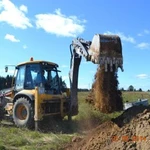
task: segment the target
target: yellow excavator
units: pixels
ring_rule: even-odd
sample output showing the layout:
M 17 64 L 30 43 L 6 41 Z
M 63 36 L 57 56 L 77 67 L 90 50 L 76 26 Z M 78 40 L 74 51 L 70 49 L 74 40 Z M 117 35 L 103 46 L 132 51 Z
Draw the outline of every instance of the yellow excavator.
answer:
M 59 74 L 58 65 L 54 63 L 47 61 L 42 61 L 30 59 L 30 61 L 24 62 L 17 65 L 15 71 L 14 77 L 12 83 L 12 88 L 7 90 L 2 90 L 0 96 L 0 120 L 1 120 L 7 117 L 12 119 L 16 126 L 19 127 L 35 128 L 37 130 L 40 122 L 44 117 L 49 116 L 54 116 L 63 118 L 67 115 L 70 120 L 72 115 L 73 116 L 78 114 L 78 100 L 77 96 L 78 86 L 78 75 L 81 59 L 83 56 L 86 60 L 105 67 L 105 71 L 113 71 L 114 67 L 116 72 L 119 67 L 123 72 L 123 66 L 122 47 L 120 37 L 116 35 L 111 35 L 95 34 L 92 41 L 87 41 L 81 38 L 77 38 L 72 40 L 70 47 L 71 56 L 69 76 L 70 82 L 70 89 L 66 89 L 65 94 L 62 90 L 60 83 L 60 79 L 58 75 Z M 8 66 L 5 67 L 6 71 L 8 71 Z

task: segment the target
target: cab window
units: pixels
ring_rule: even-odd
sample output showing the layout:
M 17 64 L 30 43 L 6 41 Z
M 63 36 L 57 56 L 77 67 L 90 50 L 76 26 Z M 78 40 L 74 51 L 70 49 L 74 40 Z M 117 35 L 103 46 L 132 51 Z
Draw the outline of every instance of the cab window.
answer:
M 22 67 L 19 67 L 16 78 L 16 85 L 15 83 L 16 87 L 16 90 L 19 90 L 24 88 L 25 72 L 25 66 L 20 66 Z

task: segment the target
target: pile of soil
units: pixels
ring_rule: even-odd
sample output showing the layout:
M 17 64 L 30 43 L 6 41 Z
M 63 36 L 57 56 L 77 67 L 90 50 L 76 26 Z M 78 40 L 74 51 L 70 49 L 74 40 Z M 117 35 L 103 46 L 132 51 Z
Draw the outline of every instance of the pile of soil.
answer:
M 100 125 L 89 133 L 89 134 L 84 137 L 75 137 L 73 138 L 71 143 L 64 147 L 65 150 L 116 150 L 141 150 L 141 149 L 145 150 L 149 150 L 150 148 L 150 143 L 149 145 L 150 139 L 150 106 L 147 107 L 143 106 L 138 106 L 127 109 L 123 114 L 116 118 L 110 121 L 108 121 Z
M 118 90 L 118 83 L 119 85 L 118 79 L 117 72 L 114 65 L 113 71 L 110 71 L 109 65 L 108 67 L 108 71 L 106 72 L 104 66 L 99 66 L 95 75 L 95 80 L 92 86 L 92 89 L 90 93 L 86 99 L 86 102 L 90 102 L 89 103 L 94 105 L 97 109 L 104 113 L 111 113 L 115 111 L 118 111 L 123 110 L 123 105 L 122 94 L 120 90 Z

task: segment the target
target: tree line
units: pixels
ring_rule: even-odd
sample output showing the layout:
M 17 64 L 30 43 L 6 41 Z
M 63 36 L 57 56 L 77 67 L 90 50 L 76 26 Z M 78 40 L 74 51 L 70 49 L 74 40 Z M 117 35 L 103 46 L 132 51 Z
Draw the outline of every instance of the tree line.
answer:
M 122 91 L 135 91 L 142 92 L 143 91 L 142 88 L 137 89 L 133 87 L 135 86 L 131 85 L 125 90 L 124 88 L 119 89 Z M 150 90 L 148 89 L 147 91 L 149 92 Z
M 0 90 L 8 88 L 11 88 L 12 87 L 12 83 L 13 77 L 14 76 L 8 75 L 5 77 L 0 76 Z M 59 80 L 60 86 L 62 89 L 67 88 L 65 81 L 62 80 L 62 77 L 59 77 Z
M 12 86 L 12 82 L 13 76 L 9 75 L 8 75 L 5 77 L 0 76 L 0 90 L 4 89 L 9 88 Z
M 8 75 L 5 77 L 0 76 L 0 90 L 12 87 L 12 82 L 13 76 L 9 75 Z M 122 91 L 137 91 L 142 92 L 143 91 L 142 88 L 136 89 L 135 89 L 133 85 L 130 85 L 126 90 L 123 88 L 119 89 Z M 61 88 L 67 88 L 67 86 L 65 82 L 65 81 L 62 80 L 62 77 L 59 77 L 59 80 Z M 86 89 L 78 88 L 78 90 L 79 92 L 84 91 L 89 91 L 89 89 L 84 88 Z M 150 91 L 149 89 L 148 91 Z

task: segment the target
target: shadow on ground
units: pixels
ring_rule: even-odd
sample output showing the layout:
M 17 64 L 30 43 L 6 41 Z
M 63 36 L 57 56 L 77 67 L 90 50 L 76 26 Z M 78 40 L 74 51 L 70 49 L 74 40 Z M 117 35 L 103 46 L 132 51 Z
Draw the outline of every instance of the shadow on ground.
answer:
M 67 134 L 78 133 L 82 133 L 90 130 L 99 125 L 99 121 L 95 119 L 90 120 L 86 119 L 82 120 L 74 120 L 68 121 L 67 119 L 61 120 L 54 118 L 47 118 L 43 120 L 40 124 L 40 129 L 39 129 L 40 131 L 45 133 L 45 132 L 62 133 Z

